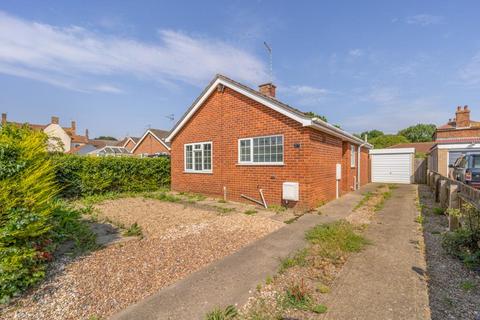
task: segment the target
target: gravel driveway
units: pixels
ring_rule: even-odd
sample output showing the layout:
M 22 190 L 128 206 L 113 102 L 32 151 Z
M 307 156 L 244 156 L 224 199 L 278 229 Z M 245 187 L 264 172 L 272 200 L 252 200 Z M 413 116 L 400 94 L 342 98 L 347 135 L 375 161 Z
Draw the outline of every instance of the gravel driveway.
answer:
M 52 276 L 40 286 L 0 312 L 2 319 L 91 319 L 105 318 L 142 299 L 214 261 L 230 254 L 249 243 L 270 233 L 281 227 L 283 223 L 262 216 L 248 216 L 242 213 L 219 214 L 213 210 L 208 210 L 182 204 L 163 202 L 157 200 L 138 198 L 128 198 L 108 201 L 97 206 L 100 217 L 106 217 L 127 226 L 136 222 L 142 227 L 145 238 L 114 244 L 68 263 L 64 261 L 57 262 L 52 270 Z

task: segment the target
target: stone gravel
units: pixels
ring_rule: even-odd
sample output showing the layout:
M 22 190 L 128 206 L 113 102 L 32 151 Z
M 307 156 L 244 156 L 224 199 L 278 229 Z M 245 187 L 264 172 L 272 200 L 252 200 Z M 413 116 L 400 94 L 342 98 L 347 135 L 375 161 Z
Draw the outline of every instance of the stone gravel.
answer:
M 426 250 L 429 296 L 432 320 L 463 319 L 480 320 L 480 274 L 465 267 L 461 261 L 447 254 L 442 246 L 442 234 L 448 230 L 448 223 L 446 215 L 437 215 L 432 212 L 432 208 L 441 206 L 435 203 L 432 195 L 427 186 L 421 185 L 419 187 L 420 202 L 424 207 L 423 211 L 424 219 L 424 234 Z M 473 288 L 469 290 L 462 288 L 463 283 L 473 284 Z
M 100 216 L 127 226 L 135 222 L 141 225 L 145 238 L 114 244 L 83 257 L 70 261 L 66 258 L 56 262 L 50 269 L 50 276 L 41 285 L 1 310 L 1 319 L 88 319 L 94 317 L 105 318 L 150 295 L 212 262 L 232 253 L 251 242 L 279 229 L 284 224 L 265 217 L 245 215 L 241 213 L 231 213 L 224 216 L 209 210 L 186 206 L 182 204 L 162 202 L 156 200 L 136 198 L 109 201 L 97 207 Z

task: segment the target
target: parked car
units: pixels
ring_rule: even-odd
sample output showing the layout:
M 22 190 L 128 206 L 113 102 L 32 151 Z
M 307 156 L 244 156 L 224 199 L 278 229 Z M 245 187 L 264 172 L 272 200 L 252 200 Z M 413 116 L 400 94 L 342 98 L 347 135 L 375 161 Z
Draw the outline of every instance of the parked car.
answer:
M 480 188 L 480 154 L 467 154 L 461 156 L 456 160 L 454 164 L 449 166 L 452 170 L 452 178 L 459 181 L 476 188 Z

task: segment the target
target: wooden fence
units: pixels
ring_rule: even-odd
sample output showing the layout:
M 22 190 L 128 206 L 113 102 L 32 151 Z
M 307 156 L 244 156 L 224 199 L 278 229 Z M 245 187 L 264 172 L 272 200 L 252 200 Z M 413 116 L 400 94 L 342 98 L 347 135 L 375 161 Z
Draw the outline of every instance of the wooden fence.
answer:
M 480 191 L 459 181 L 453 180 L 436 172 L 428 171 L 427 176 L 427 185 L 430 187 L 434 194 L 435 201 L 439 202 L 443 209 L 453 208 L 462 210 L 463 204 L 468 203 L 480 210 Z M 456 229 L 461 222 L 457 221 L 454 217 L 449 217 L 450 230 Z
M 415 158 L 414 167 L 414 182 L 418 184 L 426 184 L 427 182 L 427 159 L 425 158 Z

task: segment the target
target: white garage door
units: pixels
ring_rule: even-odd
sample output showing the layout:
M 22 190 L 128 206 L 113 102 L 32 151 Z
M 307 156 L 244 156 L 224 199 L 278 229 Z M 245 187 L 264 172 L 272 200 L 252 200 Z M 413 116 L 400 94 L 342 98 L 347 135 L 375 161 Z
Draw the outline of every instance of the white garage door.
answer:
M 372 182 L 387 183 L 401 183 L 408 184 L 412 182 L 413 170 L 412 158 L 415 151 L 413 148 L 406 148 L 404 149 L 375 149 L 370 151 L 371 161 Z

